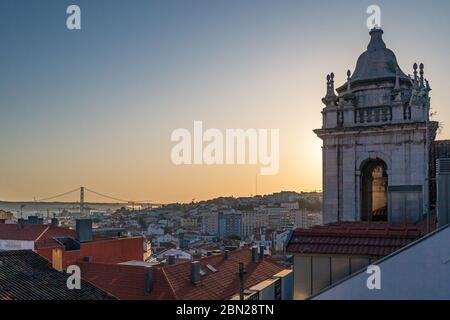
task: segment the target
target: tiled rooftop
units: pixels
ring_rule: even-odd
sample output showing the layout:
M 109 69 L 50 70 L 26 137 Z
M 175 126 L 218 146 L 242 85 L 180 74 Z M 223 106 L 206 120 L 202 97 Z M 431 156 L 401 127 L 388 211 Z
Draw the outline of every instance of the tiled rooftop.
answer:
M 247 289 L 273 276 L 285 268 L 268 258 L 258 262 L 252 262 L 250 249 L 240 249 L 229 253 L 229 258 L 225 259 L 223 254 L 215 255 L 198 260 L 204 273 L 201 277 L 201 282 L 197 284 L 191 283 L 191 262 L 185 262 L 170 266 L 160 267 L 153 267 L 153 276 L 154 282 L 152 292 L 148 295 L 144 295 L 144 267 L 135 266 L 89 263 L 80 263 L 83 277 L 92 283 L 120 299 L 147 299 L 151 300 L 166 299 L 191 300 L 223 300 L 228 299 L 239 292 L 239 280 L 238 276 L 239 262 L 243 262 L 247 273 L 245 277 L 245 288 Z M 209 269 L 207 265 L 213 266 L 216 272 Z
M 31 251 L 6 251 L 0 253 L 0 300 L 110 300 L 115 298 L 85 281 L 82 281 L 80 290 L 69 290 L 66 284 L 68 275 L 54 270 L 46 260 L 35 253 Z
M 144 274 L 146 267 L 120 264 L 109 264 L 97 263 L 79 262 L 83 279 L 106 291 L 121 300 L 173 300 L 177 298 L 174 294 L 161 269 L 156 269 L 153 274 L 154 288 L 150 294 L 145 295 L 144 290 L 145 276 Z
M 239 261 L 244 263 L 246 273 L 245 278 L 245 289 L 249 288 L 271 277 L 281 271 L 286 269 L 269 258 L 259 262 L 252 262 L 251 257 L 251 250 L 247 249 L 239 249 L 229 253 L 229 260 L 225 259 L 223 254 L 210 256 L 199 260 L 201 265 L 201 270 L 206 273 L 199 284 L 193 285 L 190 279 L 191 263 L 189 262 L 165 267 L 164 272 L 175 293 L 179 299 L 188 300 L 221 300 L 228 299 L 239 292 L 239 279 L 237 274 L 239 269 Z M 206 266 L 208 264 L 213 266 L 218 272 L 211 272 Z
M 18 224 L 0 224 L 0 239 L 5 240 L 10 240 L 31 241 L 35 241 L 48 229 L 49 225 L 43 225 L 25 224 L 23 229 L 20 231 Z
M 0 239 L 4 240 L 35 241 L 37 249 L 49 247 L 61 246 L 53 239 L 59 237 L 65 237 L 76 238 L 76 231 L 68 228 L 60 227 L 48 224 L 44 225 L 40 224 L 25 224 L 23 229 L 19 229 L 18 224 L 0 224 Z M 97 241 L 110 238 L 93 235 L 93 240 Z
M 372 256 L 379 257 L 387 255 L 397 250 L 406 245 L 420 236 L 420 232 L 417 226 L 411 223 L 366 222 L 339 222 L 323 226 L 318 226 L 308 229 L 297 229 L 293 234 L 288 244 L 287 251 L 291 253 L 312 254 L 333 254 L 356 255 Z

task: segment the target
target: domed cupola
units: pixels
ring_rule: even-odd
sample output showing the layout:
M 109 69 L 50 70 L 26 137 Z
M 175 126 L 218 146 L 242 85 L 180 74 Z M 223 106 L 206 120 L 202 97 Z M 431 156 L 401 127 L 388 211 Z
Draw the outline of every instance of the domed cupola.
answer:
M 374 82 L 380 82 L 387 81 L 395 83 L 397 74 L 401 82 L 410 83 L 410 79 L 408 77 L 400 68 L 395 55 L 392 50 L 388 49 L 382 38 L 383 30 L 379 29 L 371 29 L 370 34 L 371 38 L 366 51 L 360 55 L 357 61 L 356 67 L 350 79 L 351 84 L 354 88 L 360 84 L 368 84 Z M 339 92 L 345 90 L 347 86 L 344 85 L 336 90 Z

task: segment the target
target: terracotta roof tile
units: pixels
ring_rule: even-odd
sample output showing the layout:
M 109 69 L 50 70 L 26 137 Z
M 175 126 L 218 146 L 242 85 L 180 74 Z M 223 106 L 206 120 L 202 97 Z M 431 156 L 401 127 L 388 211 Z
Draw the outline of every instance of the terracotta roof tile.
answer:
M 269 258 L 265 258 L 263 261 L 254 263 L 251 260 L 251 250 L 247 249 L 241 249 L 229 253 L 229 259 L 225 259 L 223 254 L 215 255 L 198 260 L 200 262 L 202 271 L 206 273 L 201 279 L 200 283 L 196 285 L 192 284 L 190 277 L 191 266 L 190 262 L 165 267 L 164 270 L 170 283 L 179 299 L 186 300 L 223 300 L 228 299 L 239 292 L 239 280 L 237 274 L 239 266 L 239 262 L 243 262 L 247 273 L 245 279 L 245 287 L 249 288 L 269 278 L 279 272 L 286 269 Z M 208 264 L 213 266 L 218 272 L 211 272 L 206 266 Z
M 251 261 L 251 249 L 240 249 L 229 253 L 229 258 L 225 259 L 223 254 L 215 255 L 198 260 L 201 265 L 201 270 L 205 272 L 199 284 L 192 284 L 191 279 L 191 262 L 186 262 L 166 267 L 152 267 L 154 271 L 153 277 L 154 283 L 152 292 L 148 295 L 144 294 L 144 267 L 137 266 L 90 263 L 80 263 L 83 278 L 110 293 L 120 299 L 146 299 L 150 300 L 167 299 L 192 300 L 222 300 L 229 299 L 239 292 L 239 280 L 237 274 L 239 266 L 239 262 L 243 262 L 247 273 L 245 279 L 245 288 L 249 288 L 269 278 L 286 268 L 268 258 L 256 263 Z M 214 272 L 207 268 L 208 263 L 218 271 Z
M 23 229 L 20 231 L 18 224 L 0 224 L 0 239 L 9 240 L 31 241 L 35 241 L 46 231 L 49 226 L 47 225 L 43 225 L 25 224 Z
M 96 263 L 78 262 L 81 269 L 82 278 L 100 288 L 108 292 L 112 295 L 123 300 L 171 300 L 175 299 L 175 295 L 171 289 L 162 271 L 158 269 L 154 269 L 153 279 L 154 283 L 152 292 L 146 296 L 144 290 L 145 276 L 144 272 L 146 267 L 133 265 L 110 264 Z
M 387 255 L 399 249 L 420 236 L 420 232 L 416 225 L 411 223 L 364 222 L 340 222 L 321 226 L 316 226 L 309 229 L 297 229 L 293 234 L 288 245 L 287 251 L 293 253 L 314 254 L 335 254 L 381 256 Z

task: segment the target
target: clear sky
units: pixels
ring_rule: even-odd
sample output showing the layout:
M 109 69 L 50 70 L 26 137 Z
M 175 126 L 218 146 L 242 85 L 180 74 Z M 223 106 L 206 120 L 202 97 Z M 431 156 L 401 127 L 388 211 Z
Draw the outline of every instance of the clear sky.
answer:
M 364 51 L 369 40 L 366 9 L 371 4 L 381 5 L 385 43 L 395 52 L 403 72 L 410 73 L 414 62 L 423 62 L 432 87 L 432 105 L 444 127 L 439 138 L 450 138 L 450 130 L 444 126 L 450 118 L 450 107 L 448 101 L 450 62 L 450 18 L 450 2 L 446 0 L 420 1 L 242 0 L 70 0 L 1 0 L 0 9 L 0 200 L 27 200 L 49 196 L 83 186 L 124 199 L 149 199 L 159 202 L 187 201 L 222 196 L 245 196 L 255 193 L 255 179 L 260 166 L 175 166 L 170 159 L 172 131 L 177 128 L 193 129 L 193 120 L 202 120 L 206 128 L 276 128 L 280 130 L 280 170 L 278 175 L 258 177 L 258 193 L 269 193 L 282 190 L 296 191 L 321 189 L 321 142 L 311 130 L 321 126 L 321 99 L 325 93 L 325 75 L 333 71 L 338 85 L 344 82 L 347 69 L 354 69 L 357 57 Z M 66 30 L 66 7 L 71 4 L 80 5 L 82 12 L 82 31 Z M 87 201 L 104 200 L 91 196 Z

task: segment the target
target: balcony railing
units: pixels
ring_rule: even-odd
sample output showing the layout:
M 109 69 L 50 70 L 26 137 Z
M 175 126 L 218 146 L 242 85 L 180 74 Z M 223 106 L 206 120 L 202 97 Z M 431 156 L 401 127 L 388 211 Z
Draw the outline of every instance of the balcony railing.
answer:
M 391 122 L 392 118 L 392 111 L 390 106 L 386 106 L 382 107 L 360 108 L 355 110 L 355 124 L 364 124 L 366 125 Z

